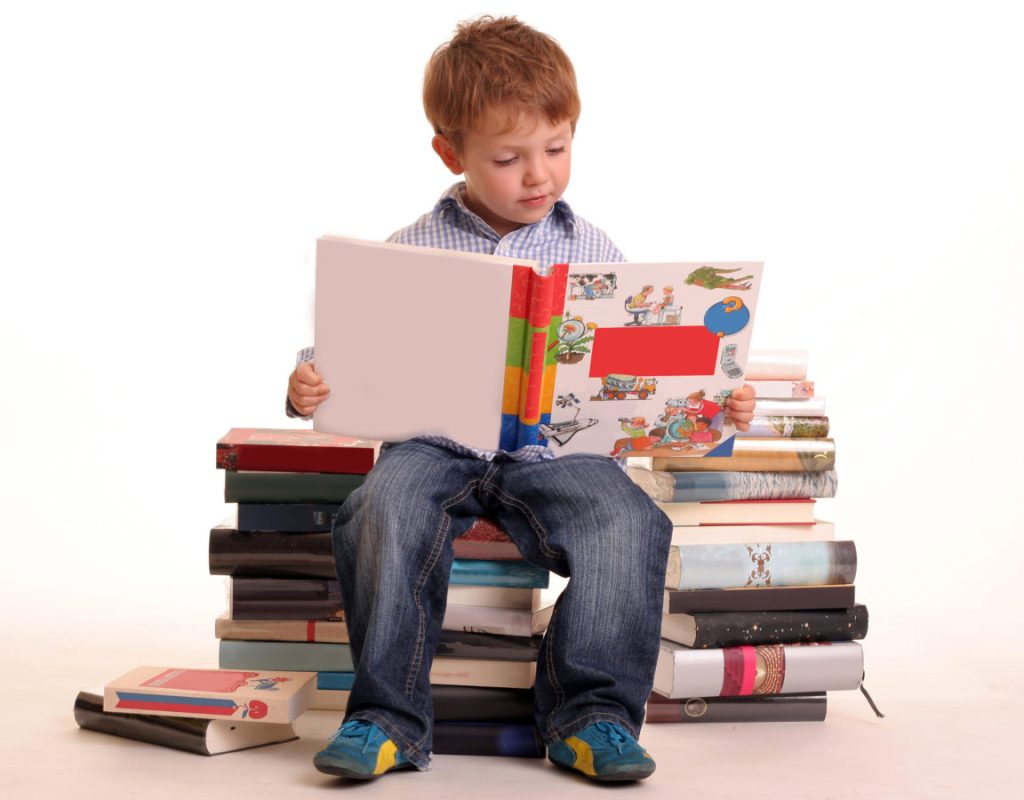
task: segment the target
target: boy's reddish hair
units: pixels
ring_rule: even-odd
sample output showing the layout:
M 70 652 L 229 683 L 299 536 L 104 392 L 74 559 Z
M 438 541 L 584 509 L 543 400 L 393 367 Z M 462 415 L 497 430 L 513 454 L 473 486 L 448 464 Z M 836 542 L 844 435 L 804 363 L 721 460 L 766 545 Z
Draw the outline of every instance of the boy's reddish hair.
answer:
M 460 23 L 453 38 L 435 50 L 426 68 L 423 92 L 425 113 L 436 133 L 444 135 L 456 150 L 461 149 L 463 132 L 479 129 L 487 116 L 494 112 L 507 114 L 507 128 L 512 129 L 523 111 L 542 114 L 552 125 L 569 119 L 573 130 L 580 113 L 580 103 L 573 64 L 555 40 L 512 17 L 484 17 Z

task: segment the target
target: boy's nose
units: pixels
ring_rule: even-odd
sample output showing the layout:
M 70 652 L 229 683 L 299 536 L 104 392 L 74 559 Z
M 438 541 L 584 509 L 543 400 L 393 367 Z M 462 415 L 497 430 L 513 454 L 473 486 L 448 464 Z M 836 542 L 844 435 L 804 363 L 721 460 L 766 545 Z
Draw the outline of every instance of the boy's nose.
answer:
M 547 171 L 546 167 L 541 160 L 535 159 L 531 159 L 526 162 L 526 170 L 524 174 L 524 183 L 528 185 L 536 185 L 544 183 L 547 178 Z

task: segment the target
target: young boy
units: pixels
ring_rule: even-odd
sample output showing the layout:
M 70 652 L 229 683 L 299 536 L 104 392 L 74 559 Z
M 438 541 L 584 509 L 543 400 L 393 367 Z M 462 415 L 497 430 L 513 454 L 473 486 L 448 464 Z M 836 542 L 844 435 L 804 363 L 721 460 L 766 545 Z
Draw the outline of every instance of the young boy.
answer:
M 571 579 L 558 601 L 540 650 L 535 688 L 535 719 L 553 763 L 601 781 L 638 780 L 653 773 L 656 764 L 637 741 L 656 662 L 671 523 L 610 457 L 574 454 L 557 459 L 544 447 L 530 445 L 514 452 L 478 452 L 435 436 L 386 445 L 366 481 L 341 508 L 333 533 L 356 671 L 344 724 L 313 762 L 323 772 L 364 780 L 402 767 L 428 768 L 432 741 L 432 713 L 428 675 L 444 614 L 453 540 L 486 514 L 506 531 L 526 559 Z M 624 261 L 604 232 L 578 217 L 561 198 L 570 178 L 570 154 L 579 107 L 573 66 L 555 41 L 512 18 L 484 18 L 460 25 L 453 39 L 435 51 L 426 69 L 423 105 L 435 131 L 431 146 L 451 172 L 466 179 L 449 189 L 432 211 L 388 241 L 531 258 L 543 263 Z M 329 393 L 309 359 L 293 372 L 289 381 L 289 413 L 308 416 Z M 746 386 L 730 399 L 729 412 L 743 429 L 752 416 L 753 392 Z

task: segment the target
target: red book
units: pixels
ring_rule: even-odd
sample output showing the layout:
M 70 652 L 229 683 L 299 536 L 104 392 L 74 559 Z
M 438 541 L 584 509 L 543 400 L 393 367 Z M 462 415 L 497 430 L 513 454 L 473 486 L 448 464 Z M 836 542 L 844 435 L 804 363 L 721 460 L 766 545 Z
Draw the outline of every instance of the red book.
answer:
M 217 442 L 217 468 L 228 470 L 337 473 L 350 474 L 366 474 L 373 467 L 381 442 L 302 429 L 233 428 Z
M 454 540 L 453 545 L 455 558 L 489 560 L 522 560 L 523 556 L 505 532 L 489 519 L 479 518 L 466 533 Z

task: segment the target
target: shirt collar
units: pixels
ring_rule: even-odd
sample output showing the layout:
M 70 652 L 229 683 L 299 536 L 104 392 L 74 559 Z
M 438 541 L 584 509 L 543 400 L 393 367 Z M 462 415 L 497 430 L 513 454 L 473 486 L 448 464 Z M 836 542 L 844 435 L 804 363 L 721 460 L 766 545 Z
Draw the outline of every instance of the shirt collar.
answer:
M 432 216 L 436 219 L 450 213 L 462 216 L 470 221 L 491 238 L 497 240 L 501 238 L 484 220 L 466 206 L 464 197 L 466 184 L 463 180 L 454 184 L 443 193 L 432 211 Z M 578 233 L 578 224 L 576 216 L 566 201 L 559 199 L 554 205 L 548 215 L 533 225 L 544 225 L 552 221 L 558 221 L 570 232 L 574 235 Z

